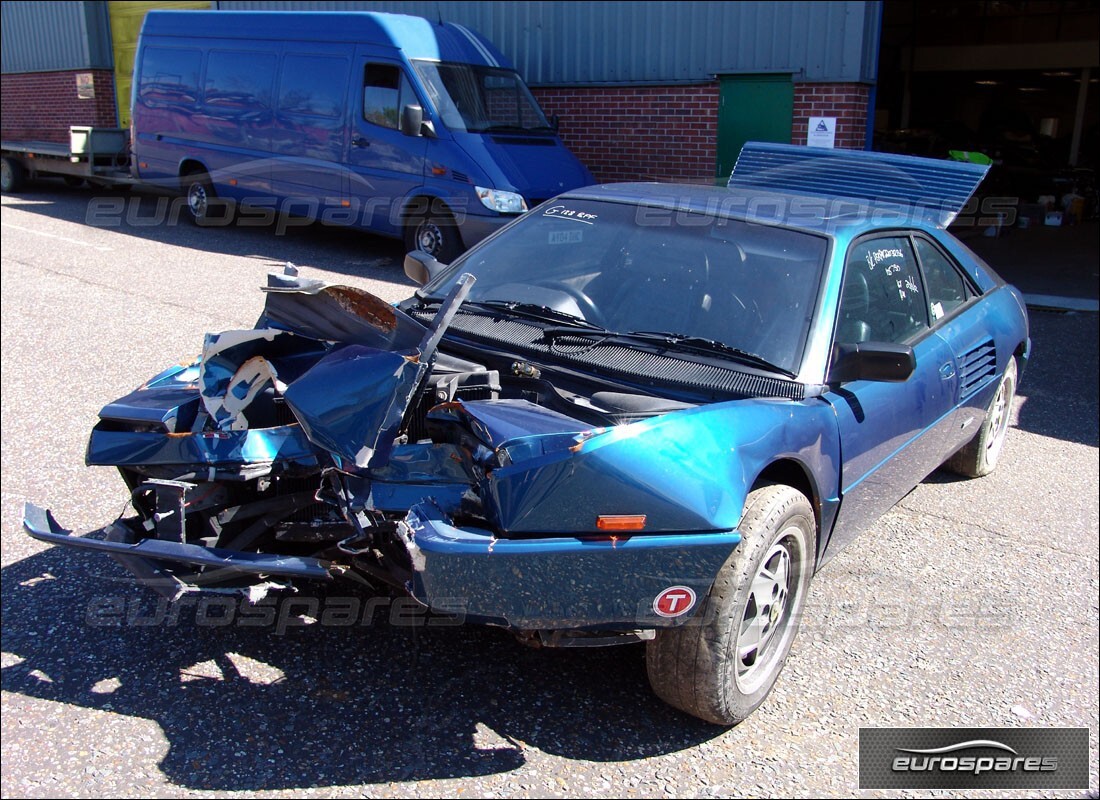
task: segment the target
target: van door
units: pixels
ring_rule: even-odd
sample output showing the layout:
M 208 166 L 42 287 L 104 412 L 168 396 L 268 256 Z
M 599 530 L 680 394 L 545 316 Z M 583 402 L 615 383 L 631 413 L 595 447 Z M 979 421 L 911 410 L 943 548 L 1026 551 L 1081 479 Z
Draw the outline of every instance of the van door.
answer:
M 357 69 L 353 74 L 351 137 L 348 161 L 350 168 L 350 199 L 361 220 L 376 231 L 395 235 L 401 232 L 400 212 L 402 199 L 412 190 L 422 184 L 425 170 L 426 139 L 421 136 L 405 136 L 399 129 L 401 109 L 407 104 L 422 105 L 402 64 L 398 61 L 360 54 Z
M 284 210 L 310 218 L 325 218 L 327 210 L 338 207 L 346 200 L 347 182 L 344 165 L 348 136 L 348 94 L 351 54 L 304 52 L 286 52 L 282 60 L 274 128 L 272 134 L 272 179 L 275 192 L 283 201 Z

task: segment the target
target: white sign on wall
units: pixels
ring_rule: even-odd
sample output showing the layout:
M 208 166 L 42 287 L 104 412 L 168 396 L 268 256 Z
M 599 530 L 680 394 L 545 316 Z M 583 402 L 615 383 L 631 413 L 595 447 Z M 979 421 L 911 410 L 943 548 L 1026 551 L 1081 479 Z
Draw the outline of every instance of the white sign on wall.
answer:
M 807 140 L 806 145 L 814 147 L 835 148 L 836 117 L 809 117 Z

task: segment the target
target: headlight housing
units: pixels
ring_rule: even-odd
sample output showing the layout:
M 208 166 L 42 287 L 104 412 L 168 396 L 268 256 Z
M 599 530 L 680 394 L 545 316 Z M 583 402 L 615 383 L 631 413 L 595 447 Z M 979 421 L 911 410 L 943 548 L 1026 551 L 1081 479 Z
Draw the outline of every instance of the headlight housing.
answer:
M 529 210 L 523 197 L 517 193 L 474 186 L 475 191 L 485 208 L 502 213 L 520 214 Z

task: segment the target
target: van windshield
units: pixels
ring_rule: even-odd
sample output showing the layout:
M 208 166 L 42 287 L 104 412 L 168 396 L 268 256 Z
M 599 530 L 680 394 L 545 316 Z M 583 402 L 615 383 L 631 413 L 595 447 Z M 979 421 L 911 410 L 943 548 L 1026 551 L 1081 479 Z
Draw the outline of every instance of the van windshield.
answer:
M 415 61 L 414 66 L 443 122 L 450 130 L 476 132 L 499 131 L 507 132 L 552 131 L 549 123 L 521 78 L 513 70 L 465 64 Z

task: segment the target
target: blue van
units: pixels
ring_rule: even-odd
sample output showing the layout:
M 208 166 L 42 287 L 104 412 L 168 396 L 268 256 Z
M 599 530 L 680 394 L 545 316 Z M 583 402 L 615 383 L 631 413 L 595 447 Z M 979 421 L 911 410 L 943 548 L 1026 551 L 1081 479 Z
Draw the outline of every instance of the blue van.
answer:
M 200 224 L 216 222 L 219 198 L 404 238 L 407 248 L 423 250 L 445 262 L 535 205 L 563 191 L 595 182 L 589 172 L 568 150 L 511 64 L 488 40 L 466 27 L 410 16 L 368 12 L 253 12 L 149 11 L 144 23 L 135 60 L 132 105 L 133 176 L 143 181 L 180 183 L 191 215 Z

